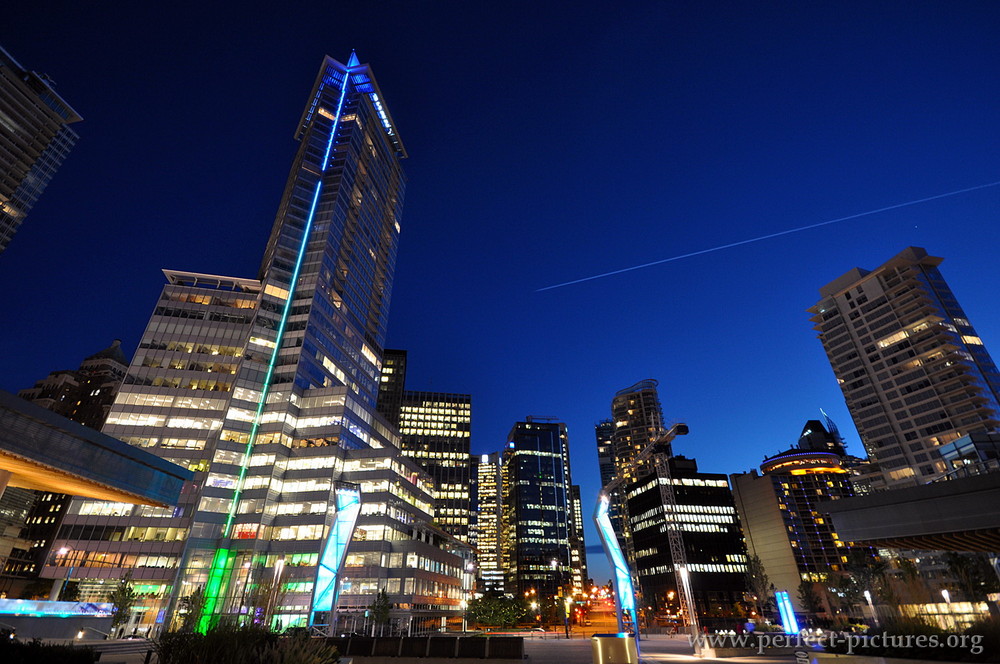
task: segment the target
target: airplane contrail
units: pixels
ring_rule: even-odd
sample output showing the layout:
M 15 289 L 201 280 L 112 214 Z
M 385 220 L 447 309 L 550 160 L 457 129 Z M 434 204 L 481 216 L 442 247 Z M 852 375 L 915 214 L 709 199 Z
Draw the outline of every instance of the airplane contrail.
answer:
M 769 234 L 654 261 L 582 278 L 537 289 L 535 292 L 541 292 L 611 276 L 718 251 L 730 248 L 807 230 L 914 205 L 1000 185 L 1000 181 L 988 183 L 896 204 L 847 216 Z

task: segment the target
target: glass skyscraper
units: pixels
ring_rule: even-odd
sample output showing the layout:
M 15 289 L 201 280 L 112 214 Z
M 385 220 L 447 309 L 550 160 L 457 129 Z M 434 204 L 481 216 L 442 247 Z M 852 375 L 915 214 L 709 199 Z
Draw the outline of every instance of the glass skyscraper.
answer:
M 201 628 L 223 619 L 279 624 L 329 625 L 332 610 L 363 611 L 378 590 L 387 589 L 398 620 L 437 620 L 457 612 L 464 595 L 466 546 L 431 526 L 434 487 L 425 473 L 398 453 L 399 433 L 375 409 L 405 183 L 399 161 L 407 155 L 372 70 L 353 55 L 346 64 L 325 57 L 295 134 L 300 143 L 256 279 L 171 271 L 103 431 L 198 471 L 176 510 L 164 510 L 78 501 L 72 505 L 58 544 L 69 551 L 50 566 L 48 576 L 65 576 L 67 566 L 89 585 L 117 578 L 128 568 L 134 568 L 146 625 L 169 623 L 177 617 L 178 599 L 202 588 L 206 597 Z M 361 489 L 361 508 L 348 554 L 338 523 L 338 496 Z M 346 560 L 345 579 L 338 576 L 338 560 Z

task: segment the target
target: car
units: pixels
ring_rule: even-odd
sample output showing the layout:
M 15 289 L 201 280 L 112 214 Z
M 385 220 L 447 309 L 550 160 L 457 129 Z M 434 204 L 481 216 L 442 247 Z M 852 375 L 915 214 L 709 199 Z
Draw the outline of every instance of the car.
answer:
M 534 627 L 536 628 L 531 628 L 527 631 L 538 632 L 543 632 L 543 633 L 547 631 L 545 628 L 541 627 Z

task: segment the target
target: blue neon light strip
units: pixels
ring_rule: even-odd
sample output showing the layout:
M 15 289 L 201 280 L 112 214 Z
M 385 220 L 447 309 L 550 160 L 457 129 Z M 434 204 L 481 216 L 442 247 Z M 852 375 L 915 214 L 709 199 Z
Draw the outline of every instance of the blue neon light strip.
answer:
M 781 621 L 786 634 L 798 634 L 800 630 L 792 605 L 790 601 L 789 593 L 785 591 L 777 591 L 775 595 Z
M 309 619 L 310 626 L 314 623 L 317 612 L 330 612 L 334 610 L 339 592 L 339 572 L 342 567 L 360 510 L 361 502 L 360 491 L 356 488 L 337 488 L 336 493 L 336 515 L 333 523 L 319 563 L 312 607 Z
M 603 493 L 599 498 L 594 517 L 595 523 L 610 564 L 614 572 L 613 581 L 620 630 L 625 631 L 622 618 L 625 612 L 629 612 L 634 630 L 638 624 L 636 618 L 635 593 L 630 572 L 620 547 L 609 518 L 609 497 Z
M 303 231 L 302 238 L 289 286 L 288 294 L 276 334 L 275 345 L 270 358 L 257 409 L 252 424 L 231 507 L 222 534 L 223 539 L 229 537 L 238 504 L 238 500 L 244 487 L 247 472 L 270 389 L 271 383 L 282 345 L 283 337 L 294 299 L 297 282 L 306 251 L 323 183 L 322 174 L 316 183 L 310 208 Z M 349 67 L 344 73 L 337 107 L 321 164 L 324 174 L 328 167 L 331 151 L 339 124 L 346 95 L 350 72 Z

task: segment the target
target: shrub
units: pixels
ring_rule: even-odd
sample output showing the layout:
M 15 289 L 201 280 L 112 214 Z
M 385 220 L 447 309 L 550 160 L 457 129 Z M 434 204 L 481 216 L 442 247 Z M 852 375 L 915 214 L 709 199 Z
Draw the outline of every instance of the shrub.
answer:
M 211 629 L 206 634 L 173 632 L 162 635 L 155 643 L 159 664 L 336 664 L 339 660 L 339 654 L 336 648 L 319 639 L 312 639 L 306 635 L 297 635 L 290 637 L 281 637 L 263 628 L 219 626 Z
M 0 641 L 0 661 L 4 664 L 94 664 L 98 659 L 98 655 L 90 648 L 61 645 L 44 645 L 38 638 L 28 642 L 14 642 L 5 636 Z

